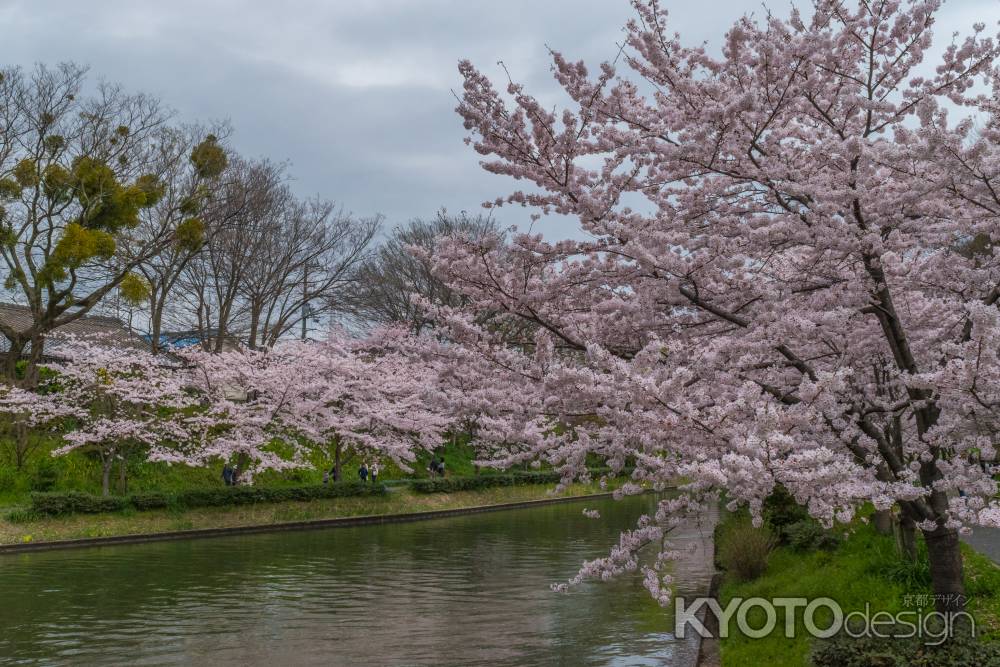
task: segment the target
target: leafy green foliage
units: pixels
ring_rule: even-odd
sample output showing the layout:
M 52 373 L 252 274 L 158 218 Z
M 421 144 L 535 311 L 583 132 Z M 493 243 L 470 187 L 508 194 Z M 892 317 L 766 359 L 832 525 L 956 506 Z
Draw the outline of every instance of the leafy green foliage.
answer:
M 78 513 L 84 513 L 88 514 L 117 511 L 124 509 L 128 503 L 126 498 L 114 496 L 105 497 L 78 492 L 65 492 L 63 493 L 33 493 L 31 497 L 32 503 L 31 510 L 41 515 L 57 516 Z
M 175 242 L 180 249 L 193 252 L 199 249 L 202 245 L 204 241 L 204 223 L 200 218 L 192 217 L 185 220 L 178 225 L 175 231 Z
M 769 496 L 765 499 L 763 507 L 763 515 L 766 522 L 774 531 L 782 543 L 787 543 L 786 528 L 793 524 L 810 519 L 808 511 L 797 502 L 784 486 L 778 484 Z
M 188 508 L 230 506 L 291 501 L 309 501 L 328 498 L 359 496 L 382 495 L 387 492 L 385 485 L 363 483 L 359 481 L 333 484 L 283 487 L 245 486 L 183 490 L 174 494 L 158 493 L 142 493 L 124 497 L 117 496 L 105 497 L 77 492 L 51 493 L 32 493 L 31 498 L 31 508 L 36 514 L 54 516 L 78 513 L 98 513 L 124 510 L 128 508 L 135 510 L 145 510 L 172 507 Z
M 413 490 L 420 493 L 446 493 L 502 486 L 512 486 L 526 484 L 538 484 L 557 483 L 561 478 L 560 474 L 555 472 L 534 472 L 530 473 L 512 473 L 484 475 L 469 477 L 443 477 L 415 480 L 410 484 Z
M 817 549 L 831 550 L 837 548 L 841 541 L 840 537 L 835 533 L 825 529 L 814 519 L 804 519 L 786 526 L 783 533 L 787 544 L 798 551 L 807 551 Z
M 818 643 L 812 655 L 813 664 L 819 667 L 955 667 L 1000 665 L 1000 642 L 982 642 L 959 631 L 951 640 L 935 646 L 926 646 L 927 637 L 895 638 L 862 637 L 852 638 L 845 633 Z M 902 626 L 895 628 L 882 625 L 879 630 L 883 635 L 912 633 L 912 627 Z M 853 634 L 862 634 L 858 630 Z
M 148 300 L 151 293 L 151 288 L 149 282 L 143 277 L 135 273 L 128 273 L 124 277 L 119 285 L 119 291 L 123 299 L 128 303 L 134 306 L 140 305 Z
M 26 158 L 19 162 L 12 170 L 13 177 L 22 188 L 31 188 L 37 186 L 39 182 L 38 168 L 34 160 Z
M 228 161 L 224 150 L 219 146 L 217 137 L 210 134 L 192 150 L 190 158 L 197 174 L 203 178 L 213 178 L 219 176 L 226 168 Z

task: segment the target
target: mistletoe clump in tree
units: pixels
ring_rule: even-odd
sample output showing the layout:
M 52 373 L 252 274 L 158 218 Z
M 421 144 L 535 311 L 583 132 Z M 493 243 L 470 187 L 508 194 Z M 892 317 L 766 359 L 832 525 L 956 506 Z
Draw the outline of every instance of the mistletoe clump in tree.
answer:
M 759 518 L 763 500 L 779 483 L 823 522 L 849 521 L 862 503 L 899 508 L 905 525 L 922 531 L 941 610 L 962 605 L 962 564 L 958 536 L 962 526 L 1000 524 L 994 477 L 1000 383 L 1000 171 L 997 45 L 980 24 L 926 67 L 938 1 L 814 1 L 809 12 L 741 20 L 727 33 L 720 56 L 682 43 L 656 2 L 637 2 L 621 57 L 632 77 L 605 63 L 596 74 L 554 52 L 553 74 L 574 105 L 552 113 L 513 81 L 505 96 L 468 62 L 460 64 L 465 86 L 458 110 L 486 169 L 535 186 L 495 201 L 578 218 L 585 239 L 548 243 L 539 236 L 517 235 L 511 243 L 455 240 L 436 249 L 438 273 L 472 300 L 469 308 L 438 311 L 464 349 L 450 348 L 465 366 L 452 380 L 467 389 L 464 408 L 481 414 L 480 435 L 504 462 L 536 458 L 579 470 L 591 453 L 617 466 L 635 461 L 635 478 L 661 484 L 686 475 L 691 502 L 723 490 Z M 589 575 L 635 567 L 634 548 L 662 537 L 679 503 L 665 504 L 656 517 L 625 538 L 613 557 L 590 566 Z M 535 335 L 512 341 L 496 334 L 503 320 L 526 322 Z M 663 599 L 662 574 L 651 570 L 646 583 Z M 993 87 L 993 96 L 977 94 L 976 81 Z

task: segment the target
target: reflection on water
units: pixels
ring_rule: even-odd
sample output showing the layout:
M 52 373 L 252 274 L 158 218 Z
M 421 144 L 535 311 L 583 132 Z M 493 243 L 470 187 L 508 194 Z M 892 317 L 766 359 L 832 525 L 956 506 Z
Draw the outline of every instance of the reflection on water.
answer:
M 670 612 L 657 607 L 642 588 L 640 575 L 606 583 L 585 585 L 567 594 L 552 593 L 548 585 L 571 577 L 584 559 L 604 555 L 623 530 L 656 501 L 647 495 L 621 501 L 595 500 L 412 523 L 0 556 L 0 663 L 18 664 L 404 665 L 691 665 L 692 646 L 673 641 Z M 677 534 L 679 548 L 690 550 L 678 567 L 679 590 L 690 595 L 706 590 L 712 562 L 705 550 L 714 516 Z M 600 508 L 602 520 L 583 518 L 582 507 Z

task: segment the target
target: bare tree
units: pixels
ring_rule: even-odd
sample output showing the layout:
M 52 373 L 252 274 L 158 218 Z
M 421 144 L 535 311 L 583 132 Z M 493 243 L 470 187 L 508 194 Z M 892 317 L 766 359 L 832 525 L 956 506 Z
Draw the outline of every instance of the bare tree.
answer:
M 206 225 L 214 231 L 206 241 L 204 250 L 191 260 L 185 268 L 183 284 L 189 313 L 193 311 L 193 319 L 206 349 L 221 351 L 231 337 L 244 333 L 247 313 L 243 287 L 259 255 L 267 251 L 267 246 L 273 238 L 270 229 L 289 204 L 290 194 L 287 187 L 284 165 L 265 160 L 254 161 L 233 157 L 224 186 L 216 198 L 205 210 Z
M 205 213 L 212 209 L 226 185 L 222 179 L 229 160 L 219 138 L 229 134 L 229 128 L 224 125 L 207 128 L 197 125 L 178 128 L 167 128 L 159 136 L 156 166 L 158 178 L 165 185 L 162 200 L 142 214 L 139 230 L 143 232 L 166 225 L 178 227 L 183 233 L 162 252 L 139 265 L 138 269 L 145 282 L 146 297 L 144 301 L 148 314 L 148 328 L 153 352 L 159 350 L 163 317 L 185 268 L 192 259 L 204 249 L 205 241 L 221 229 L 226 221 L 216 216 L 211 218 L 212 226 L 208 225 Z M 122 294 L 125 307 L 137 305 L 127 294 Z M 211 151 L 210 160 L 205 160 Z
M 437 239 L 443 236 L 461 235 L 474 238 L 498 233 L 495 222 L 485 215 L 470 216 L 464 212 L 451 216 L 443 208 L 432 220 L 414 219 L 404 226 L 394 228 L 389 236 L 360 267 L 346 297 L 345 310 L 361 322 L 384 324 L 393 323 L 404 323 L 417 333 L 431 324 L 426 314 L 411 300 L 414 293 L 438 305 L 460 305 L 462 297 L 435 276 L 428 258 L 433 252 Z
M 260 226 L 257 250 L 242 285 L 249 313 L 248 345 L 272 346 L 297 323 L 301 323 L 305 333 L 307 318 L 318 317 L 342 309 L 343 303 L 340 294 L 354 281 L 357 268 L 366 258 L 367 250 L 380 227 L 381 217 L 357 218 L 336 210 L 333 203 L 319 199 L 299 201 L 289 197 L 281 214 L 268 225 Z

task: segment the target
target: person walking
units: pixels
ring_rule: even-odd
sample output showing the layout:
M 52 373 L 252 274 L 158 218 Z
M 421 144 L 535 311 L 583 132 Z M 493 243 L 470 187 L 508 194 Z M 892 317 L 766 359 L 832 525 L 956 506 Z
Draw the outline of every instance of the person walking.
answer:
M 327 485 L 329 482 L 330 475 L 329 471 L 324 471 L 322 482 L 323 485 Z
M 359 470 L 359 477 L 362 482 L 367 481 L 368 471 L 367 464 L 363 462 Z
M 377 462 L 373 462 L 371 466 L 369 471 L 372 484 L 375 484 L 377 476 L 379 473 L 379 467 Z
M 223 467 L 222 472 L 222 478 L 226 486 L 232 486 L 233 482 L 233 468 L 226 462 Z

